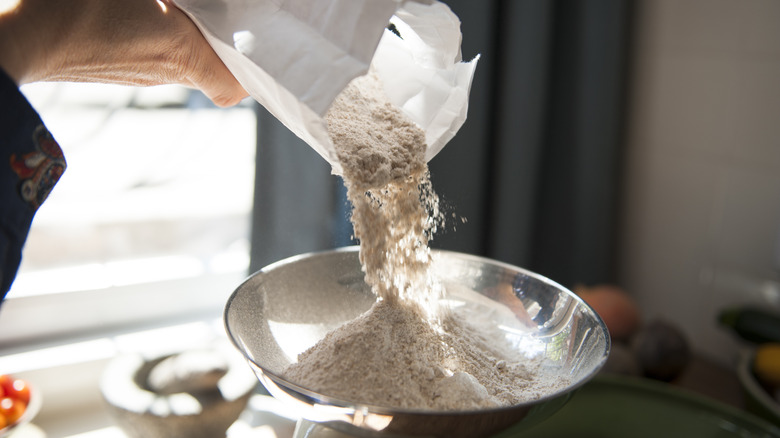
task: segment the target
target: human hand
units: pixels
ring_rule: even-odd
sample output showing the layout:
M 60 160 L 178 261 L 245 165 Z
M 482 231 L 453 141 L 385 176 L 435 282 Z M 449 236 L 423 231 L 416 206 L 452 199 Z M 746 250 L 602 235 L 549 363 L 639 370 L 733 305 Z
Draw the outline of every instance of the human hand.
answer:
M 18 0 L 15 5 L 0 12 L 0 65 L 17 84 L 45 81 L 95 82 L 145 86 L 175 83 L 200 89 L 218 106 L 231 106 L 241 101 L 248 94 L 221 61 L 192 21 L 169 0 L 67 0 Z

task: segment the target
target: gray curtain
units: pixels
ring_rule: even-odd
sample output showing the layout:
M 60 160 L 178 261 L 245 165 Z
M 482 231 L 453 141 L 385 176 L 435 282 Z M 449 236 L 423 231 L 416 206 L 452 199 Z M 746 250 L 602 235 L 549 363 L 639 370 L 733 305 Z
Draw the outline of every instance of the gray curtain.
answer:
M 626 78 L 626 55 L 629 48 L 631 2 L 617 0 L 537 1 L 527 0 L 450 0 L 446 2 L 462 20 L 464 59 L 481 55 L 470 98 L 469 118 L 458 134 L 430 164 L 433 183 L 448 212 L 467 220 L 449 219 L 449 226 L 432 241 L 433 247 L 483 255 L 534 270 L 568 286 L 613 281 L 619 170 Z M 351 244 L 348 210 L 340 180 L 329 174 L 329 165 L 258 106 L 258 151 L 251 270 L 290 255 Z
M 251 230 L 250 272 L 254 272 L 270 263 L 293 255 L 347 245 L 348 239 L 340 239 L 348 222 L 346 200 L 341 197 L 343 186 L 341 180 L 330 174 L 330 165 L 311 148 L 293 134 L 261 106 L 256 105 L 257 129 L 256 178 L 255 182 L 253 216 Z

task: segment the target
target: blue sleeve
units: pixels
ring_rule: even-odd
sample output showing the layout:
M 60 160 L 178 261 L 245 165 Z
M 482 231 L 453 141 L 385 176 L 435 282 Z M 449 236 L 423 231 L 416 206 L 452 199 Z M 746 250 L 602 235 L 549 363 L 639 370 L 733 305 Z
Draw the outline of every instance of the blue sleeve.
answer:
M 38 114 L 19 90 L 17 85 L 0 69 L 0 301 L 5 297 L 16 275 L 21 259 L 22 250 L 35 213 L 65 170 L 66 164 L 60 147 L 43 124 Z

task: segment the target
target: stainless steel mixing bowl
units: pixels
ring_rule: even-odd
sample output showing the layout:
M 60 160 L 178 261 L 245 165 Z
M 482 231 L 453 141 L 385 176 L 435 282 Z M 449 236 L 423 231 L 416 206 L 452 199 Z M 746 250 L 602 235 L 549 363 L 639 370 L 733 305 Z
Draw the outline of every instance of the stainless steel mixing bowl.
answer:
M 544 372 L 566 383 L 553 389 L 545 389 L 537 399 L 509 407 L 471 411 L 446 411 L 408 410 L 368 405 L 340 399 L 304 388 L 281 377 L 284 367 L 297 361 L 297 355 L 315 344 L 330 331 L 362 314 L 376 301 L 363 279 L 356 246 L 336 250 L 296 256 L 273 264 L 250 276 L 230 297 L 225 309 L 224 319 L 229 337 L 247 359 L 260 381 L 274 397 L 298 406 L 302 417 L 350 435 L 368 437 L 408 436 L 423 437 L 474 437 L 489 436 L 507 428 L 529 426 L 548 417 L 567 401 L 572 391 L 594 376 L 606 361 L 610 347 L 610 339 L 605 325 L 596 313 L 576 295 L 558 284 L 526 270 L 485 258 L 454 252 L 434 251 L 434 272 L 443 282 L 450 304 L 467 303 L 483 307 L 488 315 L 496 315 L 495 325 L 523 355 L 544 357 Z

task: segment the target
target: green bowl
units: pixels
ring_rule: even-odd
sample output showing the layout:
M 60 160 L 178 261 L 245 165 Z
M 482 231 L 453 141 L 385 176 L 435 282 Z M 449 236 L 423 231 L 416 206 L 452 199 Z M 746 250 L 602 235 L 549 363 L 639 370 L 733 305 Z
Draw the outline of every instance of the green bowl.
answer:
M 600 374 L 575 392 L 567 404 L 544 422 L 523 431 L 510 429 L 494 437 L 497 438 L 631 438 L 682 437 L 687 438 L 780 437 L 780 428 L 747 412 L 659 381 L 614 375 Z

